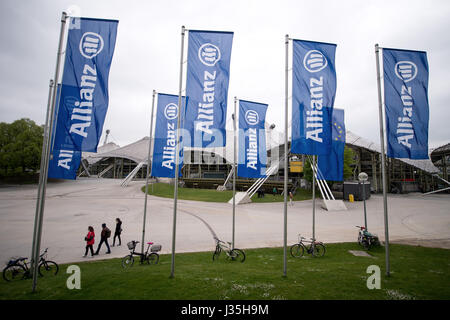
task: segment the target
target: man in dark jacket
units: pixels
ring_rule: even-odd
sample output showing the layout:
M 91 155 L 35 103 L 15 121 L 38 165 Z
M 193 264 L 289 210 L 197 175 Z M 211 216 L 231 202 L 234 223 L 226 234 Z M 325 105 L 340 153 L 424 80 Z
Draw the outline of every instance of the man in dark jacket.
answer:
M 108 251 L 107 250 L 106 254 L 110 254 L 111 253 L 110 248 L 108 241 L 108 239 L 111 235 L 111 232 L 109 228 L 107 228 L 105 223 L 102 224 L 101 240 L 95 253 L 95 255 L 98 255 L 102 244 L 105 243 Z

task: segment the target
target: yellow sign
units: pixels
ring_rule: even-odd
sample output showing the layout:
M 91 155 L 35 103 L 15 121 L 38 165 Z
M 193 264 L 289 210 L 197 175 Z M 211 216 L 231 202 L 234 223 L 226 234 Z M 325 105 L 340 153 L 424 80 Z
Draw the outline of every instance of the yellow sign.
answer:
M 302 161 L 291 161 L 290 164 L 290 172 L 299 172 L 299 173 L 303 172 L 303 165 Z

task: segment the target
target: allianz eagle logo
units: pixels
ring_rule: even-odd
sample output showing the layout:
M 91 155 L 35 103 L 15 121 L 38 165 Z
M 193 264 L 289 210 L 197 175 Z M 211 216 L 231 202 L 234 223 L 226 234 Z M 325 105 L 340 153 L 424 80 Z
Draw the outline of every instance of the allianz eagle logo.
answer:
M 400 61 L 398 62 L 397 62 L 394 68 L 396 76 L 400 79 L 406 82 L 412 81 L 417 75 L 418 70 L 417 65 L 410 61 Z
M 257 112 L 253 110 L 248 110 L 245 114 L 245 121 L 250 125 L 254 125 L 258 124 L 259 120 L 259 116 Z
M 199 59 L 204 65 L 209 66 L 213 66 L 219 61 L 221 57 L 221 53 L 218 47 L 210 43 L 207 43 L 202 45 L 199 49 L 198 54 Z
M 102 50 L 104 46 L 104 42 L 102 37 L 98 34 L 93 32 L 87 32 L 85 33 L 84 33 L 80 41 L 79 49 L 82 56 L 83 56 L 88 59 L 91 59 L 98 55 Z
M 323 54 L 319 51 L 317 50 L 311 50 L 306 53 L 303 62 L 305 69 L 311 73 L 315 73 L 320 71 L 324 69 L 328 64 L 327 60 Z
M 172 120 L 176 118 L 177 118 L 178 114 L 178 107 L 177 105 L 173 103 L 169 103 L 165 108 L 164 110 L 164 114 L 167 120 Z

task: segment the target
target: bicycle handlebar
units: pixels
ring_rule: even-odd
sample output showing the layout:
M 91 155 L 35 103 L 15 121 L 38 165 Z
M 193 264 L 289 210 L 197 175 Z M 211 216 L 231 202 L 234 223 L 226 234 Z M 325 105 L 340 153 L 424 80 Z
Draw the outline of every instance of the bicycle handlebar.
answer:
M 47 247 L 41 255 L 40 253 L 40 258 L 41 258 L 48 252 L 48 248 Z

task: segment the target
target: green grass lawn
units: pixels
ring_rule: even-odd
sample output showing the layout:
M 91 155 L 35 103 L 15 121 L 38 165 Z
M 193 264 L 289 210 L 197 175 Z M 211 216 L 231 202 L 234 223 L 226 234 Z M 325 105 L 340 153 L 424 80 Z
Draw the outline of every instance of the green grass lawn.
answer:
M 369 253 L 374 257 L 354 257 L 347 250 L 361 250 L 356 243 L 328 244 L 325 257 L 317 258 L 306 257 L 298 259 L 288 256 L 288 277 L 282 277 L 283 261 L 283 250 L 279 248 L 272 248 L 245 250 L 248 259 L 243 263 L 228 261 L 222 255 L 218 261 L 212 262 L 212 252 L 176 254 L 175 278 L 170 279 L 171 255 L 161 255 L 160 263 L 156 265 L 141 265 L 136 261 L 134 266 L 126 270 L 121 267 L 121 259 L 115 259 L 77 263 L 81 270 L 81 290 L 66 289 L 66 281 L 69 276 L 66 272 L 68 265 L 61 265 L 59 275 L 38 278 L 38 292 L 31 294 L 31 279 L 8 282 L 0 279 L 0 300 L 9 299 L 162 299 L 166 300 L 177 299 L 211 300 L 234 299 L 278 300 L 285 299 L 450 299 L 450 250 L 408 246 L 404 245 L 391 245 L 391 277 L 387 278 L 384 274 L 384 247 L 377 248 Z M 381 289 L 369 290 L 365 284 L 369 275 L 366 271 L 369 265 L 378 265 L 381 269 Z
M 183 188 L 182 188 L 178 188 L 178 199 L 212 202 L 228 202 L 233 196 L 232 190 L 218 191 L 214 189 Z M 173 198 L 174 190 L 174 186 L 169 184 L 161 183 L 155 183 L 153 186 L 153 193 L 152 188 L 150 184 L 148 194 L 161 197 L 169 198 Z M 256 203 L 263 202 L 284 202 L 284 196 L 279 194 L 275 195 L 266 193 L 264 198 L 258 198 L 257 195 L 253 196 L 251 200 Z M 294 197 L 294 201 L 306 200 L 312 198 L 311 191 L 308 190 L 298 189 Z M 141 188 L 145 194 L 145 186 Z

